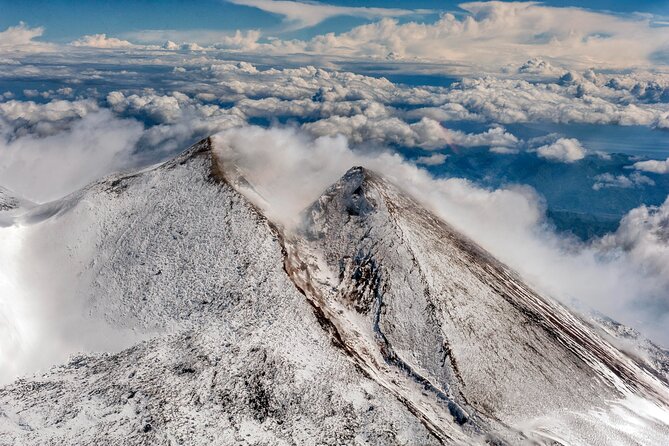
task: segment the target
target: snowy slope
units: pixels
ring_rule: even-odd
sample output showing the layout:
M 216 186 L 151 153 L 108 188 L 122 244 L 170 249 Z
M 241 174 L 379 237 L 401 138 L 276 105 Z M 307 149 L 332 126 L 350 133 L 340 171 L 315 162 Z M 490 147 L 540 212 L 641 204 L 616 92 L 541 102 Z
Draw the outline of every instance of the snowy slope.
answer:
M 531 290 L 513 273 L 381 177 L 360 167 L 352 169 L 305 212 L 302 227 L 289 231 L 267 220 L 257 206 L 263 199 L 232 165 L 221 164 L 207 139 L 166 164 L 134 174 L 109 178 L 55 203 L 39 206 L 19 216 L 23 245 L 19 289 L 39 305 L 65 301 L 74 324 L 50 327 L 49 335 L 70 348 L 61 352 L 102 349 L 119 354 L 81 355 L 41 376 L 20 379 L 0 389 L 0 444 L 525 444 L 660 444 L 669 434 L 667 411 L 669 390 L 658 364 L 629 355 L 606 340 L 599 329 Z M 52 319 L 47 312 L 31 325 L 38 328 Z
M 669 428 L 660 421 L 630 434 L 637 420 L 631 418 L 613 427 L 586 413 L 615 411 L 637 396 L 665 407 L 669 400 L 665 377 L 649 364 L 628 356 L 604 340 L 589 325 L 559 305 L 534 293 L 512 272 L 376 174 L 355 167 L 306 211 L 302 233 L 291 242 L 289 270 L 314 302 L 331 321 L 347 348 L 357 353 L 357 361 L 394 392 L 420 408 L 435 429 L 443 428 L 448 415 L 467 432 L 488 432 L 494 438 L 517 442 L 512 432 L 538 439 L 566 439 L 583 444 L 640 443 L 651 444 L 669 436 Z M 541 418 L 551 419 L 552 426 L 541 426 Z M 573 413 L 581 413 L 578 426 L 573 419 Z

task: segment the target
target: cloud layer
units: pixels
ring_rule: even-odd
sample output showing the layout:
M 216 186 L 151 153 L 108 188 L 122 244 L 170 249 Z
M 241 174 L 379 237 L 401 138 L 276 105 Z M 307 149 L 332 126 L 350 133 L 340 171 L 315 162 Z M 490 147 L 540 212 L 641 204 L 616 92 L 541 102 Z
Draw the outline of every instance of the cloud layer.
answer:
M 668 83 L 663 75 L 614 75 L 591 72 L 572 73 L 553 83 L 494 78 L 464 79 L 448 87 L 410 86 L 396 84 L 384 79 L 347 72 L 328 71 L 310 66 L 295 68 L 263 69 L 247 62 L 211 63 L 206 57 L 199 66 L 171 67 L 161 90 L 145 89 L 141 72 L 133 70 L 105 71 L 93 69 L 62 73 L 64 86 L 41 90 L 25 89 L 22 94 L 31 100 L 6 99 L 0 94 L 0 131 L 2 148 L 9 154 L 0 161 L 0 166 L 6 174 L 5 184 L 38 201 L 56 198 L 109 171 L 159 161 L 198 139 L 219 131 L 259 120 L 268 123 L 285 121 L 285 125 L 298 127 L 314 137 L 344 135 L 350 145 L 414 149 L 420 163 L 433 166 L 445 162 L 444 153 L 428 155 L 419 151 L 463 150 L 487 146 L 492 152 L 513 155 L 526 150 L 556 162 L 574 163 L 589 154 L 577 139 L 558 134 L 523 140 L 502 125 L 539 122 L 641 125 L 662 129 L 669 120 L 668 104 L 649 99 L 649 90 L 658 93 Z M 86 139 L 84 127 L 96 128 L 100 125 L 93 116 L 107 116 L 113 128 L 127 127 L 127 136 L 102 145 L 107 154 L 99 155 L 74 138 Z M 653 184 L 652 177 L 616 173 L 595 177 L 595 189 L 600 190 L 612 187 L 639 187 Z M 42 186 L 29 186 L 41 168 L 32 170 L 31 159 L 37 164 L 63 161 L 73 169 L 57 169 L 63 176 L 41 175 Z M 662 171 L 664 161 L 648 160 L 634 163 L 634 169 Z M 79 86 L 87 82 L 98 86 L 103 78 L 112 89 L 115 82 L 119 88 L 103 93 L 91 88 L 84 90 Z M 48 146 L 55 159 L 35 155 Z M 476 130 L 464 131 L 456 128 L 463 123 L 473 123 Z M 77 165 L 84 170 L 79 179 L 64 177 L 77 175 Z M 27 78 L 43 76 L 39 70 Z
M 507 72 L 531 76 L 556 76 L 568 69 L 581 70 L 591 68 L 620 70 L 668 68 L 669 28 L 660 18 L 645 14 L 623 15 L 574 7 L 554 7 L 535 2 L 510 2 L 494 1 L 461 3 L 457 12 L 443 11 L 435 22 L 433 11 L 399 9 L 337 6 L 314 2 L 255 0 L 232 0 L 236 4 L 257 8 L 283 17 L 287 31 L 314 26 L 329 18 L 344 15 L 379 20 L 356 27 L 344 32 L 319 34 L 307 40 L 270 37 L 265 30 L 150 29 L 127 32 L 118 37 L 99 34 L 84 36 L 73 43 L 74 47 L 132 49 L 136 51 L 154 51 L 160 49 L 191 51 L 230 50 L 254 55 L 303 57 L 307 55 L 314 60 L 373 60 L 395 64 L 401 68 L 410 67 L 407 63 L 449 67 L 453 70 L 494 73 Z M 0 53 L 53 50 L 57 47 L 34 41 L 43 34 L 43 28 L 32 28 L 19 24 L 0 33 Z M 429 13 L 430 20 L 401 22 L 395 18 Z
M 307 41 L 275 41 L 262 46 L 263 50 L 287 53 L 303 52 L 341 56 L 382 59 L 386 58 L 472 64 L 482 67 L 501 67 L 511 63 L 521 64 L 529 57 L 543 57 L 577 68 L 597 67 L 617 69 L 652 65 L 656 55 L 667 50 L 669 43 L 669 28 L 654 25 L 649 16 L 623 16 L 571 7 L 552 7 L 533 2 L 511 2 L 491 1 L 463 3 L 458 6 L 469 14 L 461 16 L 446 12 L 434 23 L 407 22 L 402 24 L 391 18 L 385 18 L 378 22 L 357 27 L 340 34 L 329 33 L 317 36 Z M 308 8 L 304 8 L 304 19 L 299 12 L 295 19 L 307 23 L 317 23 L 318 18 L 308 19 Z M 280 9 L 275 4 L 294 3 L 257 1 L 270 9 Z

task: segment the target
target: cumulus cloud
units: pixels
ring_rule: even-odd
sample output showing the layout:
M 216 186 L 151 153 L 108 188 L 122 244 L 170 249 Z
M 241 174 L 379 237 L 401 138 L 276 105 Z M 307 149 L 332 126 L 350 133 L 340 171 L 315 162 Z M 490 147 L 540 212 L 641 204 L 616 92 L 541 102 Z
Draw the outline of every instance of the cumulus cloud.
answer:
M 625 253 L 633 258 L 638 266 L 649 274 L 662 277 L 669 287 L 669 198 L 660 206 L 647 206 L 643 205 L 631 211 L 623 218 L 617 231 L 604 237 L 601 241 L 602 246 L 615 256 Z
M 545 76 L 549 75 L 564 74 L 564 69 L 559 68 L 555 67 L 549 62 L 539 57 L 534 58 L 530 59 L 521 65 L 517 69 L 517 73 L 521 74 L 540 75 Z
M 471 73 L 508 71 L 514 66 L 516 74 L 555 77 L 564 72 L 563 68 L 583 70 L 594 66 L 600 69 L 656 68 L 665 64 L 659 56 L 669 47 L 669 33 L 667 26 L 658 26 L 651 15 L 634 14 L 625 16 L 573 7 L 553 7 L 534 2 L 472 2 L 460 4 L 458 13 L 444 13 L 434 22 L 417 21 L 399 22 L 396 17 L 432 12 L 424 10 L 337 6 L 311 2 L 256 0 L 234 0 L 233 2 L 281 15 L 290 30 L 316 25 L 329 17 L 345 15 L 381 20 L 352 28 L 346 32 L 321 34 L 307 40 L 262 39 L 262 30 L 238 30 L 234 32 L 206 29 L 151 29 L 129 32 L 113 39 L 101 34 L 85 36 L 73 44 L 97 48 L 123 47 L 130 49 L 130 41 L 151 45 L 136 46 L 135 51 L 223 49 L 274 57 L 289 55 L 315 58 L 324 64 L 324 56 L 329 61 L 373 58 L 383 62 L 410 61 L 430 62 L 428 67 L 438 64 Z M 34 40 L 44 30 L 20 25 L 0 33 L 0 49 L 13 50 L 46 48 Z M 659 92 L 654 85 L 648 85 L 647 96 L 666 95 L 666 91 Z
M 320 136 L 344 135 L 353 143 L 359 144 L 363 142 L 374 143 L 381 145 L 391 144 L 409 147 L 420 147 L 426 149 L 435 149 L 451 144 L 451 134 L 437 122 L 425 117 L 417 123 L 409 124 L 395 117 L 370 118 L 363 114 L 358 114 L 350 117 L 335 116 L 310 123 L 304 124 L 303 128 L 313 135 Z
M 245 116 L 236 109 L 227 110 L 214 105 L 201 104 L 198 100 L 177 91 L 164 95 L 152 93 L 141 95 L 136 94 L 128 95 L 118 91 L 111 91 L 106 98 L 106 102 L 112 111 L 122 116 L 141 119 L 149 122 L 150 126 L 143 134 L 137 144 L 144 151 L 143 156 L 152 156 L 153 160 L 157 157 L 173 154 L 177 150 L 182 149 L 190 143 L 225 129 L 245 124 Z
M 168 50 L 178 50 L 180 47 L 181 46 L 171 40 L 167 40 L 163 45 L 162 48 Z
M 290 52 L 303 52 L 353 57 L 371 57 L 458 63 L 500 68 L 510 63 L 521 64 L 529 57 L 549 58 L 567 66 L 585 68 L 595 65 L 604 68 L 622 68 L 654 65 L 653 55 L 667 47 L 669 39 L 666 27 L 656 27 L 649 16 L 623 16 L 572 7 L 552 7 L 533 2 L 511 2 L 492 1 L 463 3 L 459 5 L 467 14 L 444 13 L 435 23 L 410 22 L 401 24 L 395 19 L 385 18 L 375 23 L 359 26 L 340 34 L 331 33 L 317 36 L 307 41 L 273 41 L 265 51 Z
M 63 100 L 55 100 L 42 104 L 31 101 L 23 101 L 11 100 L 0 104 L 0 133 L 6 139 L 12 139 L 30 134 L 42 137 L 54 134 L 70 127 L 72 123 L 91 113 L 99 110 L 97 103 L 91 100 L 79 100 L 75 101 Z M 68 90 L 62 90 L 62 93 L 68 93 Z M 40 92 L 35 92 L 36 97 Z
M 595 190 L 599 190 L 607 188 L 632 188 L 645 186 L 655 186 L 655 182 L 650 178 L 639 173 L 639 172 L 635 172 L 628 176 L 622 175 L 615 175 L 608 173 L 601 174 L 594 177 L 596 181 L 592 187 Z
M 560 123 L 581 123 L 623 125 L 627 126 L 638 125 L 660 128 L 669 128 L 669 110 L 665 103 L 647 100 L 642 84 L 656 82 L 659 86 L 662 76 L 651 76 L 657 81 L 642 81 L 639 75 L 635 84 L 616 83 L 622 77 L 597 75 L 591 79 L 571 73 L 570 77 L 562 77 L 559 82 L 529 82 L 525 80 L 496 78 L 489 76 L 482 78 L 465 78 L 445 89 L 433 91 L 432 99 L 425 101 L 425 106 L 408 111 L 406 115 L 414 118 L 423 116 L 442 121 L 453 120 L 490 121 L 504 124 L 520 122 L 546 121 Z M 662 90 L 658 87 L 652 91 Z
M 108 37 L 103 33 L 101 34 L 87 35 L 71 43 L 73 46 L 80 47 L 89 47 L 105 49 L 124 48 L 129 48 L 133 47 L 133 44 L 126 40 L 119 39 L 114 37 Z
M 643 171 L 660 174 L 665 174 L 669 173 L 669 157 L 665 160 L 649 160 L 637 162 L 632 167 L 637 170 Z
M 0 31 L 0 52 L 28 52 L 43 51 L 52 49 L 53 45 L 43 42 L 39 42 L 35 40 L 43 35 L 44 31 L 44 27 L 37 27 L 31 28 L 22 21 L 16 26 L 9 26 L 5 31 Z
M 496 124 L 479 133 L 468 133 L 448 128 L 448 118 L 494 122 L 501 116 L 509 121 L 564 120 L 597 119 L 597 104 L 605 104 L 606 122 L 614 117 L 621 119 L 618 92 L 625 91 L 642 81 L 642 76 L 625 76 L 613 87 L 615 77 L 585 73 L 583 78 L 615 99 L 596 102 L 572 95 L 573 82 L 532 84 L 528 82 L 489 78 L 459 82 L 450 87 L 412 87 L 395 84 L 385 79 L 344 72 L 328 71 L 314 67 L 261 69 L 247 62 L 219 62 L 202 70 L 192 69 L 178 73 L 185 78 L 180 85 L 193 88 L 188 95 L 175 90 L 162 93 L 150 90 L 109 92 L 100 102 L 90 99 L 67 100 L 57 99 L 41 104 L 31 101 L 8 100 L 0 103 L 0 128 L 7 144 L 31 134 L 36 140 L 70 130 L 74 124 L 89 115 L 107 107 L 118 117 L 139 120 L 148 126 L 136 142 L 132 162 L 154 162 L 177 151 L 197 139 L 228 128 L 239 126 L 256 117 L 268 118 L 294 116 L 300 120 L 295 124 L 314 137 L 342 135 L 353 145 L 398 146 L 431 150 L 443 148 L 489 147 L 495 153 L 515 154 L 526 147 L 538 149 L 537 154 L 556 161 L 570 162 L 582 158 L 584 150 L 577 141 L 557 137 L 525 142 Z M 651 184 L 651 179 L 641 175 L 619 176 L 608 174 L 595 178 L 594 189 L 613 187 L 640 187 Z M 72 87 L 33 92 L 36 96 L 49 98 L 73 94 Z M 663 104 L 639 104 L 637 115 L 657 116 Z M 434 157 L 420 162 L 437 162 L 440 157 Z
M 287 55 L 316 58 L 319 62 L 371 58 L 403 68 L 397 61 L 428 62 L 427 68 L 437 64 L 470 73 L 513 73 L 527 76 L 558 77 L 567 69 L 581 70 L 590 68 L 622 70 L 634 68 L 654 69 L 665 64 L 656 56 L 669 48 L 669 33 L 667 26 L 656 26 L 653 16 L 636 14 L 626 16 L 574 7 L 553 7 L 534 2 L 473 2 L 460 4 L 458 13 L 444 13 L 434 22 L 417 21 L 399 22 L 396 17 L 432 12 L 423 10 L 337 6 L 311 2 L 256 0 L 233 0 L 238 4 L 257 8 L 282 16 L 289 30 L 316 25 L 328 18 L 345 15 L 381 20 L 352 28 L 347 32 L 319 34 L 307 40 L 263 39 L 262 30 L 238 30 L 234 32 L 206 29 L 149 29 L 125 33 L 119 38 L 108 38 L 103 35 L 86 36 L 79 41 L 82 45 L 106 47 L 136 42 L 149 45 L 135 50 L 189 49 L 198 51 L 216 49 L 232 50 L 262 56 L 279 57 Z M 30 41 L 40 34 L 21 25 L 4 39 Z M 660 93 L 654 85 L 648 85 L 647 96 L 666 95 L 666 90 Z
M 638 102 L 628 93 L 584 79 L 560 83 L 533 83 L 522 80 L 486 77 L 477 79 L 465 79 L 449 88 L 440 101 L 461 104 L 470 113 L 501 123 L 544 121 L 564 123 L 577 123 L 635 125 L 662 127 L 666 126 L 668 110 L 664 105 Z
M 570 163 L 577 161 L 585 157 L 585 150 L 577 139 L 569 138 L 561 138 L 551 144 L 544 145 L 536 149 L 537 155 L 540 157 L 555 161 Z
M 374 19 L 381 17 L 398 17 L 421 13 L 429 13 L 429 10 L 412 10 L 392 8 L 354 7 L 337 6 L 313 2 L 306 2 L 283 0 L 226 0 L 231 3 L 255 8 L 282 16 L 289 30 L 295 30 L 314 26 L 330 18 L 338 16 L 350 16 Z
M 183 90 L 198 94 L 216 95 L 220 102 L 234 102 L 237 109 L 249 117 L 299 116 L 311 119 L 360 114 L 383 114 L 409 122 L 419 121 L 424 117 L 443 123 L 449 121 L 470 121 L 503 124 L 540 121 L 570 124 L 577 123 L 624 125 L 628 126 L 639 125 L 657 128 L 669 127 L 669 109 L 666 102 L 652 102 L 648 92 L 664 91 L 666 80 L 662 75 L 618 75 L 586 73 L 556 82 L 535 82 L 489 77 L 474 79 L 466 78 L 447 87 L 411 86 L 396 84 L 385 79 L 346 72 L 324 70 L 312 66 L 282 69 L 261 69 L 247 62 L 213 62 L 208 56 L 160 51 L 159 59 L 151 59 L 151 64 L 167 57 L 163 63 L 171 68 L 175 66 L 188 67 L 188 75 L 164 80 L 165 85 L 178 83 Z M 97 82 L 104 78 L 111 82 L 117 80 L 136 86 L 142 75 L 121 72 L 50 67 L 48 76 L 57 76 L 68 82 Z M 11 67 L 0 72 L 0 77 L 38 78 L 45 75 L 42 69 L 20 64 L 21 74 Z M 103 52 L 106 58 L 122 59 L 113 52 Z M 139 57 L 133 64 L 147 64 L 145 56 Z M 122 65 L 125 61 L 115 60 Z
M 493 146 L 516 147 L 519 143 L 519 139 L 498 126 L 481 133 L 466 133 L 461 131 L 447 129 L 435 120 L 425 117 L 414 123 L 408 123 L 398 118 L 385 115 L 370 117 L 363 113 L 347 117 L 335 116 L 302 125 L 303 129 L 316 136 L 335 135 L 345 135 L 351 143 L 374 142 L 381 145 L 390 144 L 407 147 L 418 147 L 429 150 L 441 148 L 448 146 L 455 147 L 469 147 Z
M 556 136 L 540 141 L 522 141 L 499 125 L 493 125 L 479 133 L 468 133 L 448 128 L 448 119 L 492 122 L 505 117 L 509 122 L 542 120 L 573 121 L 600 119 L 608 123 L 612 119 L 622 119 L 619 92 L 625 91 L 642 81 L 642 76 L 625 76 L 617 83 L 612 81 L 615 77 L 585 73 L 582 77 L 614 99 L 586 100 L 573 95 L 573 81 L 556 84 L 496 79 L 464 80 L 449 87 L 412 87 L 395 84 L 385 79 L 344 72 L 328 71 L 313 67 L 261 69 L 247 62 L 219 62 L 202 70 L 190 69 L 178 74 L 185 77 L 180 85 L 193 88 L 189 95 L 174 90 L 163 93 L 147 90 L 135 92 L 112 91 L 100 102 L 90 99 L 68 100 L 56 99 L 46 103 L 10 100 L 0 103 L 0 125 L 6 141 L 30 135 L 42 138 L 70 129 L 73 124 L 88 115 L 108 106 L 118 117 L 137 119 L 148 125 L 135 145 L 144 162 L 156 161 L 186 146 L 194 140 L 228 128 L 242 125 L 250 119 L 293 116 L 307 122 L 295 124 L 313 136 L 344 135 L 352 145 L 362 145 L 415 147 L 430 150 L 448 147 L 489 147 L 495 153 L 513 154 L 526 147 L 538 149 L 538 155 L 557 161 L 571 162 L 582 157 L 584 150 L 578 142 Z M 604 175 L 595 179 L 594 189 L 610 187 L 640 187 L 651 182 L 647 177 Z M 657 116 L 663 105 L 638 103 L 637 116 Z M 70 87 L 34 92 L 37 97 L 54 97 L 74 94 Z M 602 118 L 597 115 L 598 104 L 602 104 Z
M 157 44 L 161 45 L 162 49 L 171 50 L 187 50 L 195 48 L 202 50 L 207 48 L 212 49 L 222 49 L 254 51 L 259 48 L 258 43 L 262 33 L 258 30 L 247 30 L 243 31 L 239 30 L 232 32 L 213 30 L 180 30 L 166 29 L 164 30 L 143 30 L 124 33 L 123 37 L 139 42 L 147 44 Z
M 629 262 L 640 277 L 646 280 L 645 285 L 651 284 L 658 290 L 651 294 L 645 294 L 642 288 L 639 292 L 639 297 L 633 310 L 632 316 L 644 330 L 663 342 L 667 344 L 666 327 L 669 322 L 669 305 L 667 293 L 669 289 L 669 197 L 661 206 L 641 206 L 632 210 L 623 218 L 617 231 L 604 237 L 600 242 L 598 248 L 611 261 L 619 262 L 623 260 Z

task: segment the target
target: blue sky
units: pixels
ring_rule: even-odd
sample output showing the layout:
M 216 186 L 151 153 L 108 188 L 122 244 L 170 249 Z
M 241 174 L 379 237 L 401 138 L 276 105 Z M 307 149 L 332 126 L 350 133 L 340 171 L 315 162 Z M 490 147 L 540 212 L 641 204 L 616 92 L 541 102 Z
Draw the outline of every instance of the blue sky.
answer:
M 224 30 L 249 29 L 261 29 L 300 38 L 310 37 L 315 34 L 332 31 L 340 32 L 371 20 L 365 18 L 345 17 L 331 18 L 316 26 L 288 33 L 282 32 L 280 16 L 251 7 L 233 4 L 222 0 L 91 0 L 86 2 L 66 0 L 0 0 L 0 30 L 15 25 L 22 20 L 32 27 L 41 26 L 45 28 L 44 39 L 55 41 L 69 41 L 86 34 L 105 33 L 115 36 L 130 32 L 149 29 L 175 29 L 180 30 L 201 29 Z M 607 10 L 624 14 L 636 11 L 669 17 L 669 0 L 657 0 L 631 1 L 627 0 L 547 0 L 543 4 L 557 6 L 575 6 L 596 10 Z M 394 0 L 361 2 L 349 0 L 332 0 L 326 4 L 353 7 L 363 6 L 384 8 L 429 9 L 439 12 L 445 11 L 458 12 L 459 1 Z M 418 17 L 423 21 L 435 20 L 437 14 Z M 405 21 L 414 18 L 410 16 L 399 19 Z

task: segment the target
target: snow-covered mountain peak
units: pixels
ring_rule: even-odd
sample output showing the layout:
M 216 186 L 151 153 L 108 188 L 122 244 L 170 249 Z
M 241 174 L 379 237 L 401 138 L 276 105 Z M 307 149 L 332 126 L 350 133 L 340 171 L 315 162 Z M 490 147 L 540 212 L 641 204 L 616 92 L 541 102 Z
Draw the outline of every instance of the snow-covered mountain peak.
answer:
M 303 213 L 307 223 L 303 228 L 308 231 L 322 229 L 336 221 L 353 216 L 360 216 L 372 212 L 377 205 L 373 195 L 379 195 L 374 193 L 373 178 L 379 178 L 374 172 L 359 166 L 350 169 L 336 182 L 331 186 Z
M 538 418 L 550 414 L 555 432 L 566 431 L 573 420 L 564 413 L 581 413 L 580 423 L 595 436 L 621 439 L 629 425 L 622 423 L 619 431 L 605 428 L 586 412 L 595 407 L 605 410 L 610 401 L 639 395 L 665 406 L 669 403 L 669 392 L 661 374 L 652 363 L 628 356 L 599 336 L 585 321 L 551 299 L 535 292 L 509 269 L 376 172 L 358 167 L 349 170 L 304 212 L 303 224 L 288 252 L 288 271 L 330 322 L 347 348 L 358 352 L 357 361 L 415 407 L 430 407 L 423 415 L 441 435 L 449 436 L 444 419 L 473 434 L 481 431 L 513 443 L 515 429 L 532 438 L 545 436 L 519 426 L 534 426 Z M 408 390 L 415 386 L 433 396 L 426 402 Z M 398 370 L 404 374 L 404 381 L 397 378 Z

